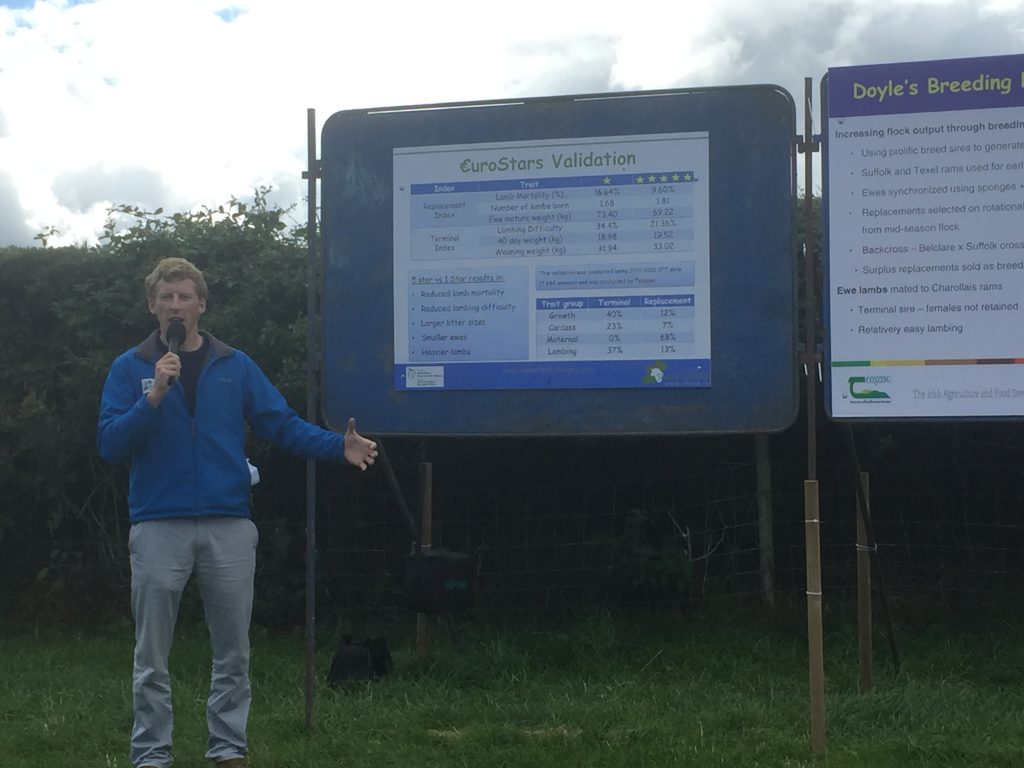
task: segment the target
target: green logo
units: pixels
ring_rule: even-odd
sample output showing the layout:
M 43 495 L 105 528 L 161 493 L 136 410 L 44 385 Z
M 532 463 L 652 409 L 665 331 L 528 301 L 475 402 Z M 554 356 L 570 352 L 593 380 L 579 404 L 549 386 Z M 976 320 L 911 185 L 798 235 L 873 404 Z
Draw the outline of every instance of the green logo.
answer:
M 646 367 L 646 374 L 643 379 L 643 383 L 648 384 L 661 384 L 664 379 L 666 367 L 665 361 L 657 361 Z
M 890 399 L 890 395 L 883 391 L 872 388 L 855 390 L 855 385 L 866 383 L 866 377 L 852 377 L 848 378 L 850 396 L 855 399 L 860 400 L 886 400 Z M 888 381 L 888 377 L 871 377 L 874 378 L 883 378 Z

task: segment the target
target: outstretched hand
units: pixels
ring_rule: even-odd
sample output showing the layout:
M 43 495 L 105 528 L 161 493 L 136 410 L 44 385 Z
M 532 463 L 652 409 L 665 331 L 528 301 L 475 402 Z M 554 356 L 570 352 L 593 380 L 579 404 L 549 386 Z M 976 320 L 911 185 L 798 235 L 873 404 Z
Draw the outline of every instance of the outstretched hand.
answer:
M 368 467 L 373 465 L 378 454 L 376 443 L 356 433 L 356 423 L 354 418 L 350 417 L 343 441 L 344 447 L 343 451 L 344 459 L 349 463 L 365 471 Z

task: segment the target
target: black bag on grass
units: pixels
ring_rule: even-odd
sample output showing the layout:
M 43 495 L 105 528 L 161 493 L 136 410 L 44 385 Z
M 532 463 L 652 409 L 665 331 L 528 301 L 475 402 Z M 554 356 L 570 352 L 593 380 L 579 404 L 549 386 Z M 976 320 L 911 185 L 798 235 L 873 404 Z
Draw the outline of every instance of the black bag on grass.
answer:
M 336 687 L 345 682 L 378 679 L 382 677 L 392 668 L 392 658 L 384 637 L 368 638 L 354 641 L 351 636 L 345 635 L 341 639 L 331 665 L 327 680 L 329 686 Z

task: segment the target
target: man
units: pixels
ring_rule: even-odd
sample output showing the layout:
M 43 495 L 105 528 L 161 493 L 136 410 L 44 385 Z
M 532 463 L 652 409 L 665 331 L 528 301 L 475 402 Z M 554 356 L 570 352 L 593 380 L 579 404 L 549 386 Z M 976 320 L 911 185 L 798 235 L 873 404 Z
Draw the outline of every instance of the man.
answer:
M 245 768 L 247 750 L 246 727 L 251 695 L 248 673 L 250 647 L 248 633 L 252 607 L 257 531 L 250 515 L 250 473 L 244 448 L 246 424 L 256 434 L 296 454 L 313 459 L 345 461 L 363 470 L 375 462 L 377 444 L 357 434 L 353 418 L 342 436 L 301 420 L 250 357 L 199 328 L 209 293 L 201 271 L 184 258 L 162 259 L 145 281 L 148 307 L 160 326 L 145 341 L 115 359 L 103 388 L 97 443 L 102 457 L 109 462 L 130 461 L 129 506 L 131 525 L 129 541 L 132 579 L 131 606 L 136 625 L 133 682 L 134 725 L 131 737 L 131 764 L 137 768 L 166 768 L 172 764 L 172 712 L 168 658 L 181 595 L 190 575 L 195 574 L 204 606 L 213 655 L 211 689 L 207 705 L 209 738 L 206 756 L 221 768 Z M 185 334 L 177 354 L 168 350 L 168 327 L 181 321 Z

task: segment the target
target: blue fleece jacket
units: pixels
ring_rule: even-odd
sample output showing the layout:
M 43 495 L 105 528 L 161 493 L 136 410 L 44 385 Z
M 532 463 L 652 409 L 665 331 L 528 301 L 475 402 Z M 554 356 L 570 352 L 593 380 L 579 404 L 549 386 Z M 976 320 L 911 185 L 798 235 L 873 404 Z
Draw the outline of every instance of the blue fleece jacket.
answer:
M 313 459 L 343 461 L 343 436 L 308 423 L 292 409 L 251 358 L 202 331 L 209 345 L 197 385 L 195 412 L 190 414 L 181 382 L 176 382 L 156 409 L 144 397 L 152 385 L 155 363 L 165 352 L 156 333 L 115 359 L 105 382 L 100 410 L 97 443 L 101 457 L 110 462 L 130 461 L 129 506 L 131 523 L 162 518 L 215 515 L 250 516 L 250 478 L 244 444 L 246 422 L 254 433 L 297 455 Z

